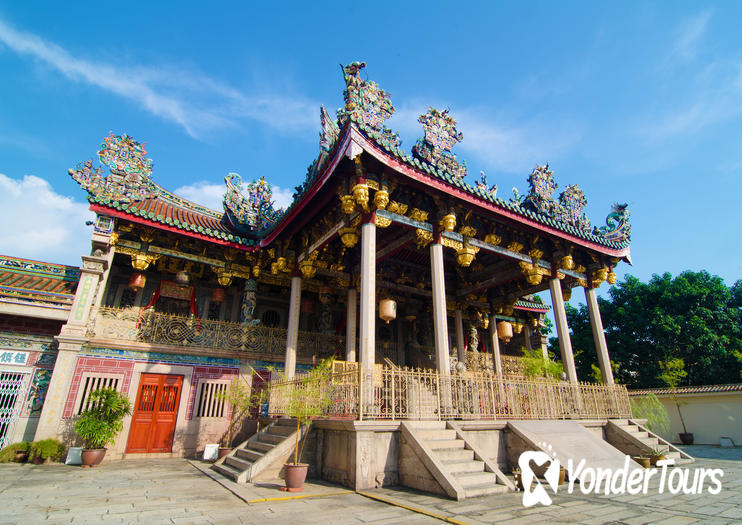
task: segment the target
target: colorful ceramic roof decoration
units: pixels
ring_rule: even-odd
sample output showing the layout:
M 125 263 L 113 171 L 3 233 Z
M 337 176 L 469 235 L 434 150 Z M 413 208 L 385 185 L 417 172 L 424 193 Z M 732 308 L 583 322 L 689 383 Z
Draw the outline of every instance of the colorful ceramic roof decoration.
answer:
M 100 146 L 97 157 L 111 172 L 105 175 L 102 167 L 94 167 L 92 158 L 68 173 L 89 193 L 88 199 L 94 211 L 158 227 L 180 231 L 188 235 L 214 240 L 219 243 L 247 247 L 254 246 L 257 241 L 245 237 L 226 220 L 221 213 L 183 199 L 166 190 L 151 180 L 152 161 L 147 158 L 144 146 L 127 135 L 115 135 L 111 133 Z
M 429 106 L 427 113 L 420 116 L 418 120 L 423 126 L 424 132 L 424 137 L 418 140 L 412 149 L 413 157 L 449 172 L 459 179 L 463 179 L 467 174 L 467 169 L 465 163 L 459 163 L 451 152 L 452 147 L 463 139 L 463 134 L 457 130 L 455 120 L 449 115 L 448 110 L 440 111 Z
M 520 298 L 514 305 L 514 309 L 518 310 L 538 312 L 547 312 L 550 310 L 550 306 L 540 303 Z
M 328 152 L 332 149 L 338 138 L 340 133 L 340 130 L 337 124 L 331 117 L 324 106 L 321 106 L 320 111 L 321 130 L 320 133 L 320 150 L 324 152 Z
M 0 302 L 67 309 L 71 306 L 80 276 L 80 269 L 76 267 L 47 263 L 7 256 L 0 256 Z
M 270 184 L 262 177 L 258 180 L 243 185 L 241 178 L 237 173 L 230 173 L 224 178 L 227 188 L 223 201 L 226 216 L 233 227 L 244 233 L 249 233 L 268 229 L 273 226 L 283 213 L 282 209 L 275 210 L 272 198 L 272 189 Z
M 400 141 L 398 135 L 384 126 L 385 121 L 391 117 L 395 110 L 392 104 L 389 93 L 383 90 L 374 82 L 361 79 L 360 73 L 366 66 L 366 62 L 354 62 L 342 68 L 346 85 L 344 93 L 345 106 L 337 111 L 339 125 L 344 126 L 348 120 L 359 124 L 363 124 L 372 130 L 382 135 L 385 141 L 396 147 L 400 145 Z
M 708 393 L 717 393 L 742 391 L 742 383 L 738 383 L 736 384 L 706 385 L 700 386 L 677 387 L 674 391 L 667 388 L 639 389 L 637 390 L 629 390 L 629 396 L 638 396 L 650 394 L 660 395 L 685 394 Z
M 86 161 L 73 170 L 69 170 L 70 175 L 92 196 L 96 198 L 102 198 L 120 202 L 132 202 L 151 197 L 157 192 L 157 186 L 151 181 L 152 163 L 146 156 L 144 145 L 137 142 L 127 135 L 115 136 L 111 132 L 101 145 L 98 154 L 99 161 L 110 169 L 110 173 L 104 174 L 102 168 L 93 166 L 92 158 Z

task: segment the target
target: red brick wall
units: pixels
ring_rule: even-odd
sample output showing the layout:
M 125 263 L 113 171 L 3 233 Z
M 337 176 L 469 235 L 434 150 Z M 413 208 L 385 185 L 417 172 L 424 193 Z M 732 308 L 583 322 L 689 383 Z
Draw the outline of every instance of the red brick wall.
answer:
M 77 361 L 75 370 L 63 413 L 63 418 L 71 418 L 74 414 L 75 404 L 83 375 L 88 372 L 94 373 L 123 374 L 123 385 L 119 388 L 123 393 L 128 391 L 135 362 L 130 360 L 122 360 L 100 357 L 79 357 Z
M 233 368 L 208 367 L 196 366 L 194 369 L 186 414 L 186 419 L 192 419 L 195 406 L 196 397 L 198 392 L 199 382 L 203 380 L 210 380 L 221 379 L 230 380 L 238 376 L 238 371 Z M 229 417 L 229 412 L 232 407 L 228 407 L 226 416 Z

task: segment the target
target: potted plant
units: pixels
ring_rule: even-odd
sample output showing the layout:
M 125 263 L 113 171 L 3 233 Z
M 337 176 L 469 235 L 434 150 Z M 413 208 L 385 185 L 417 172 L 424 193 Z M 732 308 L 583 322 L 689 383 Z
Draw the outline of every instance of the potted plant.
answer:
M 662 371 L 658 378 L 664 382 L 670 391 L 677 409 L 681 424 L 683 428 L 683 432 L 678 434 L 682 445 L 692 445 L 694 441 L 693 433 L 688 433 L 680 408 L 681 404 L 677 398 L 677 388 L 681 380 L 687 376 L 685 369 L 684 360 L 681 358 L 672 358 L 665 361 L 660 361 L 659 364 Z
M 231 452 L 233 448 L 233 439 L 236 434 L 235 430 L 235 425 L 242 420 L 243 416 L 253 409 L 260 406 L 262 399 L 262 390 L 258 391 L 254 390 L 248 382 L 243 378 L 237 377 L 231 381 L 228 387 L 224 390 L 218 392 L 214 395 L 217 399 L 228 402 L 231 406 L 230 418 L 227 433 L 226 447 L 219 447 L 218 457 L 222 458 Z
M 50 461 L 58 461 L 64 456 L 65 450 L 65 445 L 58 440 L 51 438 L 33 442 L 29 444 L 28 455 L 28 459 L 35 464 L 42 464 Z
M 332 358 L 322 360 L 319 365 L 303 376 L 290 382 L 286 386 L 286 416 L 296 419 L 296 440 L 293 455 L 293 462 L 289 461 L 285 465 L 285 478 L 286 486 L 284 490 L 295 492 L 303 490 L 303 485 L 306 478 L 309 464 L 300 462 L 307 439 L 302 439 L 301 426 L 310 423 L 313 419 L 323 416 L 333 402 L 330 384 L 332 372 Z
M 82 463 L 84 467 L 92 467 L 98 465 L 106 454 L 106 446 L 113 443 L 117 435 L 123 427 L 122 421 L 124 417 L 131 414 L 131 403 L 125 395 L 111 388 L 102 388 L 89 393 L 89 408 L 80 414 L 74 426 L 75 431 L 82 440 L 84 445 L 82 453 Z
M 632 456 L 632 459 L 642 466 L 642 467 L 646 469 L 651 467 L 651 459 L 650 457 L 640 456 Z
M 650 462 L 652 466 L 656 466 L 657 462 L 660 461 L 665 460 L 666 458 L 664 449 L 657 446 L 658 447 L 652 447 L 650 451 Z
M 16 442 L 8 445 L 1 450 L 0 451 L 0 463 L 15 462 L 25 462 L 28 455 L 29 442 Z

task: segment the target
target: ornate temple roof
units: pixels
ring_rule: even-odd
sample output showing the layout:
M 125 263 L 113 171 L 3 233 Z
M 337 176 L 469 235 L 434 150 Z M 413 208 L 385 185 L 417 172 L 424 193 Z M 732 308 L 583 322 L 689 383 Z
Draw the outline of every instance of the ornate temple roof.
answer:
M 47 263 L 7 256 L 0 256 L 0 302 L 66 309 L 71 308 L 80 275 L 80 269 L 76 267 Z
M 556 197 L 557 184 L 548 165 L 536 167 L 527 179 L 529 191 L 522 195 L 515 188 L 510 198 L 497 197 L 497 185 L 489 185 L 483 172 L 473 185 L 465 181 L 468 171 L 465 163 L 458 161 L 451 149 L 464 139 L 449 111 L 431 108 L 417 120 L 423 125 L 423 135 L 408 154 L 401 149 L 399 135 L 385 126 L 385 122 L 394 112 L 389 93 L 380 89 L 377 83 L 360 78 L 366 63 L 356 62 L 343 67 L 345 84 L 344 103 L 334 120 L 323 106 L 320 110 L 320 154 L 309 167 L 304 181 L 297 187 L 292 204 L 286 211 L 274 209 L 270 185 L 263 178 L 243 185 L 239 175 L 229 174 L 225 179 L 224 214 L 187 201 L 163 189 L 151 180 L 152 164 L 143 146 L 126 135 L 107 137 L 98 152 L 99 161 L 110 169 L 110 174 L 105 174 L 89 160 L 69 172 L 88 192 L 92 210 L 161 228 L 179 231 L 198 238 L 243 249 L 268 245 L 325 184 L 339 163 L 347 147 L 360 147 L 381 162 L 400 173 L 511 221 L 515 221 L 620 257 L 629 257 L 630 234 L 629 213 L 625 204 L 616 204 L 606 218 L 606 226 L 592 227 L 583 211 L 587 203 L 584 193 L 575 185 L 569 185 Z
M 519 299 L 514 305 L 514 309 L 518 310 L 545 313 L 550 310 L 550 306 L 540 303 L 524 299 Z
M 91 159 L 69 170 L 70 175 L 88 192 L 92 210 L 161 228 L 180 231 L 184 234 L 227 245 L 244 248 L 257 245 L 257 239 L 247 237 L 236 231 L 223 214 L 181 198 L 159 186 L 151 180 L 152 162 L 146 156 L 144 146 L 126 135 L 116 136 L 111 133 L 101 145 L 98 154 L 99 161 L 110 169 L 110 173 L 104 174 L 103 168 L 94 166 Z
M 458 190 L 467 199 L 513 218 L 521 218 L 593 244 L 627 255 L 630 242 L 629 213 L 625 204 L 615 204 L 606 218 L 606 226 L 592 228 L 583 211 L 587 203 L 583 192 L 575 185 L 568 185 L 558 198 L 553 197 L 558 186 L 548 165 L 535 168 L 528 178 L 529 192 L 522 196 L 515 188 L 513 196 L 507 199 L 497 197 L 497 185 L 489 186 L 483 173 L 474 186 L 466 182 L 467 169 L 465 163 L 459 163 L 451 150 L 454 145 L 463 140 L 463 135 L 456 128 L 456 122 L 447 110 L 441 111 L 431 107 L 418 121 L 423 124 L 424 136 L 413 146 L 411 156 L 401 149 L 398 135 L 383 124 L 394 112 L 388 92 L 381 90 L 375 82 L 360 79 L 360 71 L 365 67 L 365 63 L 354 62 L 343 69 L 346 85 L 344 107 L 339 110 L 337 124 L 332 120 L 325 109 L 321 107 L 320 155 L 310 167 L 304 181 L 297 189 L 294 201 L 283 217 L 289 221 L 291 213 L 310 194 L 309 190 L 319 179 L 326 180 L 325 172 L 335 164 L 338 148 L 353 128 L 361 133 L 369 142 L 383 153 L 382 161 L 392 168 L 409 168 L 411 176 L 422 182 L 431 179 L 442 182 L 451 189 Z M 276 224 L 279 228 L 283 221 L 279 219 Z

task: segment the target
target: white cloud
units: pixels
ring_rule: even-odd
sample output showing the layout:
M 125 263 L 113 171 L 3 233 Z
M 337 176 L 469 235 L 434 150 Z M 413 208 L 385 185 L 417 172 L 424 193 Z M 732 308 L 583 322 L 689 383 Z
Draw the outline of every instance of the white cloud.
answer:
M 195 71 L 182 71 L 166 66 L 149 67 L 135 66 L 118 66 L 107 63 L 99 63 L 74 56 L 63 48 L 36 35 L 16 30 L 0 20 L 0 42 L 18 54 L 32 57 L 52 67 L 71 80 L 89 84 L 134 102 L 150 113 L 180 126 L 190 135 L 197 138 L 215 129 L 237 126 L 245 119 L 259 122 L 280 131 L 293 131 L 317 128 L 318 104 L 300 96 L 292 96 L 273 93 L 268 95 L 255 94 L 247 95 L 238 90 Z
M 455 146 L 453 150 L 459 160 L 466 160 L 471 177 L 481 169 L 501 171 L 507 173 L 528 174 L 536 165 L 554 161 L 575 145 L 581 138 L 581 131 L 572 123 L 555 122 L 551 120 L 546 124 L 540 121 L 535 122 L 532 116 L 519 125 L 512 125 L 506 120 L 496 116 L 490 116 L 493 112 L 485 108 L 456 108 L 451 110 L 451 115 L 457 120 L 457 129 L 463 133 L 463 141 Z M 407 136 L 418 138 L 423 134 L 422 126 L 417 120 L 419 116 L 427 111 L 427 105 L 417 104 L 400 108 L 389 121 L 389 126 Z M 446 105 L 432 105 L 441 110 Z
M 17 180 L 0 173 L 0 222 L 3 226 L 0 230 L 0 254 L 79 266 L 81 255 L 89 254 L 92 229 L 85 225 L 86 220 L 94 220 L 94 214 L 88 210 L 87 204 L 56 193 L 46 180 L 31 174 Z
M 705 11 L 681 23 L 677 31 L 678 35 L 671 52 L 671 57 L 678 57 L 684 60 L 692 60 L 697 54 L 699 44 L 706 32 L 709 21 L 713 13 L 710 11 Z
M 192 184 L 179 187 L 172 192 L 177 195 L 193 202 L 217 211 L 223 211 L 222 201 L 226 188 L 224 184 L 215 184 L 205 181 L 199 181 Z M 293 189 L 287 189 L 272 185 L 272 194 L 275 208 L 287 208 L 292 202 Z

